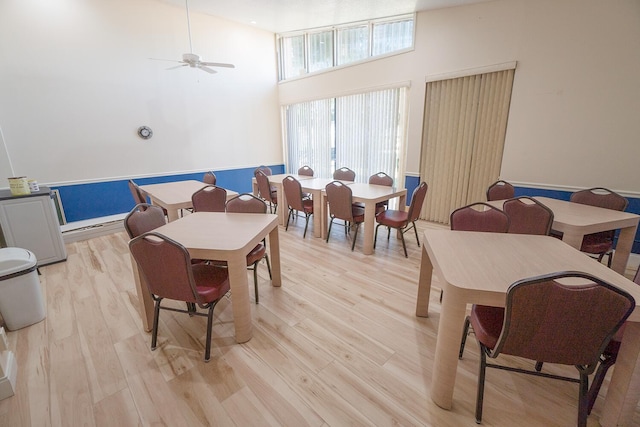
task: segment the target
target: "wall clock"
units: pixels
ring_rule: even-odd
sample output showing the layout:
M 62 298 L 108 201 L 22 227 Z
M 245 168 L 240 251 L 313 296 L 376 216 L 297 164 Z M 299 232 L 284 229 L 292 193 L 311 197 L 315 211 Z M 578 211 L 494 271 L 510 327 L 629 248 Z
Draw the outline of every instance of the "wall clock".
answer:
M 139 127 L 137 132 L 139 136 L 143 139 L 148 139 L 152 137 L 153 133 L 153 132 L 149 127 L 145 126 L 140 126 L 142 127 Z

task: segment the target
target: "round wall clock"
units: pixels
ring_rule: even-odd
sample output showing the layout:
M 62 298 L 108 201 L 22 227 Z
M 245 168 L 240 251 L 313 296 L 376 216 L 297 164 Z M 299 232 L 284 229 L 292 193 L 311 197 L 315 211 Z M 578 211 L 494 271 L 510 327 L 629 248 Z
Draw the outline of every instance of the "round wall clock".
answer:
M 149 127 L 145 126 L 141 126 L 138 130 L 137 132 L 140 137 L 144 139 L 148 139 L 152 137 L 153 133 L 153 132 Z

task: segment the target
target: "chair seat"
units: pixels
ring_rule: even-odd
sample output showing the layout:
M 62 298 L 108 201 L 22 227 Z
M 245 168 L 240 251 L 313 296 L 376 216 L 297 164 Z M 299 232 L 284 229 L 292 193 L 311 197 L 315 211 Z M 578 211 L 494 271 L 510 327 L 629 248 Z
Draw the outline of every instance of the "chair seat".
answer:
M 304 212 L 309 214 L 313 214 L 313 200 L 309 199 L 303 199 L 303 204 Z
M 502 330 L 504 315 L 504 308 L 480 305 L 473 305 L 472 308 L 470 318 L 470 322 L 476 335 L 477 339 L 490 349 L 494 349 L 498 339 Z
M 207 303 L 215 301 L 225 295 L 230 289 L 227 270 L 213 265 L 202 264 L 192 265 L 193 275 L 197 291 Z
M 251 252 L 247 255 L 247 266 L 251 265 L 260 260 L 263 258 L 266 252 L 266 248 L 264 244 L 260 243 L 254 247 Z
M 392 210 L 385 210 L 376 215 L 376 222 L 383 225 L 395 228 L 401 228 L 407 223 L 409 214 L 408 211 Z
M 604 253 L 610 251 L 613 247 L 613 243 L 609 236 L 609 232 L 604 232 L 604 237 L 602 233 L 597 233 L 585 235 L 581 246 L 581 251 L 586 252 L 592 254 L 599 254 Z
M 364 222 L 364 218 L 365 212 L 364 208 L 357 206 L 352 206 L 352 213 L 354 222 L 359 223 Z

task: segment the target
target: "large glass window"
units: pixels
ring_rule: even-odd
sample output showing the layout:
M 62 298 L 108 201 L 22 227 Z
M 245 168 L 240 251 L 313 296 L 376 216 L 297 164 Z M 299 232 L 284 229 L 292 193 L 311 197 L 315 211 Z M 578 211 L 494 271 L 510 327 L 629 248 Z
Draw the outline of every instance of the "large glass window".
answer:
M 414 14 L 394 17 L 306 31 L 277 35 L 280 80 L 284 80 L 359 61 L 412 48 L 414 40 Z
M 309 72 L 312 72 L 333 67 L 334 63 L 333 58 L 333 31 L 324 31 L 322 32 L 309 34 L 308 38 L 309 40 Z
M 306 73 L 305 66 L 305 46 L 304 35 L 281 38 L 281 67 L 282 78 L 286 79 L 299 76 Z

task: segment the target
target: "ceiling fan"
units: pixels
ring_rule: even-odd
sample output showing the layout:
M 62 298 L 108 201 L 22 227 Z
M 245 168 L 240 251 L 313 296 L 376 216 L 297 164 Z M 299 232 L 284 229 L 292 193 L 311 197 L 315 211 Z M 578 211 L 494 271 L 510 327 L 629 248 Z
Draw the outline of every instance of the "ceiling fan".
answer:
M 193 53 L 192 44 L 190 23 L 188 3 L 188 0 L 185 0 L 189 43 L 189 53 L 184 53 L 182 56 L 182 60 L 170 60 L 151 58 L 150 59 L 175 62 L 177 62 L 181 64 L 167 69 L 168 70 L 176 69 L 187 66 L 200 69 L 208 73 L 213 74 L 217 73 L 217 71 L 209 67 L 214 67 L 235 68 L 234 64 L 202 61 L 199 55 Z

